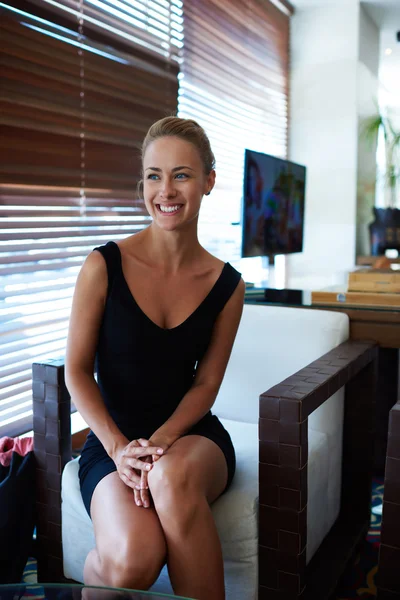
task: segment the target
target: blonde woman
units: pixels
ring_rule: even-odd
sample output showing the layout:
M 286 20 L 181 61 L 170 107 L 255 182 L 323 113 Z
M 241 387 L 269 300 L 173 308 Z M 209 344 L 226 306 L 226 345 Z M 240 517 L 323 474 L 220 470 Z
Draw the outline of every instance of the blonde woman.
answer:
M 111 242 L 94 250 L 86 259 L 76 284 L 67 345 L 66 379 L 73 401 L 91 429 L 81 455 L 79 475 L 83 500 L 94 525 L 96 546 L 88 555 L 84 569 L 84 583 L 146 590 L 154 583 L 166 561 L 175 594 L 202 600 L 223 600 L 225 596 L 222 553 L 210 506 L 230 485 L 235 472 L 235 453 L 229 434 L 211 410 L 223 378 L 242 313 L 245 285 L 238 272 L 228 263 L 224 263 L 200 246 L 197 234 L 198 217 L 203 195 L 211 192 L 215 183 L 214 157 L 205 131 L 193 120 L 168 117 L 155 123 L 148 132 L 142 147 L 144 201 L 153 221 L 148 228 L 117 243 Z M 93 376 L 95 359 L 98 377 L 97 384 Z

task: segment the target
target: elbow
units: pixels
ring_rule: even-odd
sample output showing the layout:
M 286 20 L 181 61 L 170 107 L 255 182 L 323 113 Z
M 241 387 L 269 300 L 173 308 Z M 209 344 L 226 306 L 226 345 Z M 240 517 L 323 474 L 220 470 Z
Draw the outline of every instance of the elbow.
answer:
M 220 388 L 222 381 L 216 381 L 210 380 L 204 381 L 200 381 L 196 382 L 195 387 L 201 389 L 202 393 L 212 400 L 212 404 L 216 398 Z

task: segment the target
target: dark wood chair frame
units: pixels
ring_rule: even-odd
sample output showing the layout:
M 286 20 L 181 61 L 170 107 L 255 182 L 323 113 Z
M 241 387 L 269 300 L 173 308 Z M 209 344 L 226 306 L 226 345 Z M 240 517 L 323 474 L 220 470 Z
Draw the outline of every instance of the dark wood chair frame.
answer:
M 398 600 L 400 596 L 400 397 L 389 413 L 388 441 L 384 482 L 384 495 L 381 531 L 381 541 L 379 553 L 377 596 L 377 600 Z
M 373 453 L 373 431 L 377 375 L 378 348 L 374 342 L 347 341 L 260 396 L 259 443 L 259 600 L 322 600 L 332 597 L 338 581 L 358 545 L 364 538 L 369 526 Z M 61 477 L 64 466 L 71 459 L 70 398 L 64 382 L 64 365 L 62 359 L 33 364 L 34 441 L 37 464 L 37 542 L 38 578 L 40 582 L 64 582 L 61 531 Z M 306 566 L 307 519 L 308 416 L 344 385 L 345 403 L 341 510 L 338 519 L 311 561 Z

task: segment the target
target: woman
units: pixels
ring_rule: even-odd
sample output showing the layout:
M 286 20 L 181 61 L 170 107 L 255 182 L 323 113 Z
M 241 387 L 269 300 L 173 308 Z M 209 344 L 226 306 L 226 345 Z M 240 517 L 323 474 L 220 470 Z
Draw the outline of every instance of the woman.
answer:
M 119 242 L 110 242 L 88 255 L 79 275 L 74 296 L 67 347 L 66 382 L 74 402 L 91 429 L 80 459 L 80 481 L 83 500 L 94 525 L 96 547 L 88 555 L 84 569 L 85 584 L 144 589 L 151 587 L 166 561 L 174 593 L 202 600 L 222 600 L 224 596 L 223 564 L 220 544 L 209 506 L 229 487 L 234 474 L 235 454 L 229 435 L 210 410 L 220 387 L 241 317 L 244 294 L 244 283 L 238 272 L 206 251 L 197 240 L 197 225 L 202 196 L 210 193 L 215 183 L 214 158 L 206 133 L 195 121 L 168 116 L 151 127 L 143 143 L 143 190 L 146 207 L 153 220 L 148 228 Z M 93 376 L 95 357 L 97 364 L 97 384 Z

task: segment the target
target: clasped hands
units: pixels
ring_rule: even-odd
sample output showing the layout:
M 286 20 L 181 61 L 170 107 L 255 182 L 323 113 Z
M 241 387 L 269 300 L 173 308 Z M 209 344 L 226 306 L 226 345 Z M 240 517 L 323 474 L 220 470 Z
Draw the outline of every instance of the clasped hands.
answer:
M 124 447 L 117 451 L 114 460 L 119 475 L 122 481 L 129 487 L 133 489 L 135 502 L 137 506 L 150 507 L 150 496 L 148 484 L 148 473 L 152 468 L 153 464 L 163 456 L 168 449 L 171 443 L 163 440 L 158 440 L 139 438 L 130 442 Z

